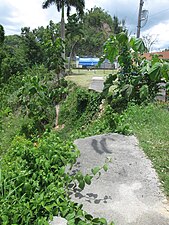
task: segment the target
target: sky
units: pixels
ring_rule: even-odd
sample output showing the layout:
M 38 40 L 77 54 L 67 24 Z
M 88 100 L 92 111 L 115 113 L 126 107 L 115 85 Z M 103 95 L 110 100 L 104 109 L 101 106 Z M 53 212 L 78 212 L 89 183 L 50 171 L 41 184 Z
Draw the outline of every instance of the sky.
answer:
M 32 29 L 36 28 L 39 26 L 47 26 L 52 19 L 56 23 L 60 21 L 60 13 L 58 13 L 56 7 L 52 6 L 47 9 L 42 9 L 43 0 L 0 0 L 0 24 L 2 24 L 5 30 L 5 35 L 20 34 L 22 27 L 29 27 Z M 141 30 L 141 36 L 145 36 L 148 35 L 155 43 L 153 46 L 152 51 L 155 50 L 159 51 L 169 47 L 169 0 L 144 0 L 143 9 L 148 10 L 148 20 L 145 26 Z M 85 5 L 86 10 L 94 7 L 95 6 L 100 7 L 110 14 L 113 17 L 115 14 L 120 20 L 125 19 L 127 28 L 130 35 L 135 35 L 137 30 L 137 23 L 139 4 L 140 0 L 85 0 Z

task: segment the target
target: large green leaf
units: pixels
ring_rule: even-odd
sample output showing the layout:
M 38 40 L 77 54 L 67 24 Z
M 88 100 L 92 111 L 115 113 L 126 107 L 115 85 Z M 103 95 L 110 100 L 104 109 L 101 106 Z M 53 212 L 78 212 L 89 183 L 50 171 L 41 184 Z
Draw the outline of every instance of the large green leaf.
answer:
M 75 218 L 75 212 L 72 212 L 70 213 L 66 216 L 66 218 L 69 222 L 70 220 Z
M 94 177 L 87 174 L 84 179 L 86 183 L 86 184 L 90 185 L 91 183 L 92 178 Z
M 162 59 L 159 58 L 159 55 L 156 54 L 152 54 L 151 64 L 152 66 L 156 63 L 158 62 L 162 62 Z
M 108 170 L 108 165 L 106 163 L 103 167 L 104 171 L 107 172 Z
M 85 217 L 87 220 L 92 220 L 93 218 L 93 216 L 89 214 L 86 214 Z
M 158 62 L 156 63 L 152 66 L 148 72 L 149 75 L 151 80 L 155 81 L 159 81 L 161 77 L 162 73 L 160 72 L 162 72 L 162 68 L 163 64 Z
M 107 225 L 107 222 L 105 218 L 100 218 L 99 220 L 100 224 Z
M 167 82 L 165 88 L 166 86 L 167 93 L 169 90 L 169 82 Z
M 85 182 L 84 179 L 81 179 L 79 182 L 79 188 L 83 190 L 85 186 Z
M 142 39 L 141 38 L 137 38 L 133 37 L 130 39 L 130 45 L 133 50 L 137 52 L 142 53 L 147 52 L 147 49 Z
M 82 221 L 80 221 L 79 220 L 78 225 L 86 225 L 86 222 Z
M 112 63 L 113 63 L 118 55 L 119 51 L 118 45 L 119 45 L 118 41 L 116 40 L 115 36 L 112 36 L 112 37 L 108 39 L 104 46 L 104 50 L 105 60 L 106 58 Z
M 121 93 L 127 97 L 128 98 L 130 98 L 131 94 L 132 96 L 133 88 L 134 86 L 130 84 L 126 84 L 126 86 L 125 84 L 121 90 Z
M 102 94 L 104 95 L 102 96 L 107 96 L 108 92 L 109 92 L 109 88 L 113 85 L 113 83 L 117 78 L 117 74 L 109 74 L 105 82 L 104 81 L 104 86 Z
M 126 33 L 122 32 L 118 34 L 117 33 L 116 37 L 120 45 L 121 44 L 123 43 L 123 44 L 128 42 L 128 37 Z
M 167 82 L 169 79 L 169 63 L 168 62 L 164 62 L 162 68 L 162 76 Z
M 140 98 L 146 98 L 148 96 L 149 92 L 148 85 L 143 85 L 140 89 Z

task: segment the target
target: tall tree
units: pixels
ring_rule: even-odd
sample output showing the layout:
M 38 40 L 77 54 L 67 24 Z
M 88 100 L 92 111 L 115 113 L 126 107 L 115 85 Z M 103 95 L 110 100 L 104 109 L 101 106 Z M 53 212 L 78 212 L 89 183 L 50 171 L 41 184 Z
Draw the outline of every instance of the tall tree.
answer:
M 42 6 L 44 9 L 49 7 L 54 4 L 54 6 L 55 4 L 59 13 L 61 10 L 61 37 L 64 42 L 65 40 L 65 21 L 64 19 L 65 15 L 64 11 L 64 7 L 67 7 L 67 16 L 69 16 L 71 8 L 71 7 L 75 7 L 78 14 L 81 15 L 83 14 L 84 9 L 85 5 L 85 1 L 83 0 L 47 0 L 43 2 Z M 65 60 L 65 51 L 64 49 L 63 57 Z M 64 48 L 65 50 L 65 47 Z
M 68 70 L 70 73 L 71 71 L 71 62 L 73 55 L 75 52 L 76 47 L 78 43 L 81 39 L 84 39 L 83 25 L 81 20 L 80 19 L 77 14 L 74 14 L 68 17 L 68 23 L 66 25 L 66 41 L 67 49 L 66 47 L 67 53 L 68 55 L 69 53 Z
M 30 28 L 31 27 L 23 27 L 25 28 L 21 28 L 21 36 L 24 44 L 24 48 L 26 56 L 28 62 L 30 67 L 34 66 L 33 65 L 41 63 L 43 58 L 43 55 L 40 43 L 38 41 L 36 35 L 36 30 L 31 31 Z
M 0 83 L 1 81 L 1 68 L 2 60 L 4 56 L 3 47 L 4 40 L 5 38 L 5 34 L 3 26 L 0 24 Z
M 125 20 L 120 21 L 117 16 L 114 16 L 113 19 L 113 33 L 116 34 L 120 33 L 124 31 L 126 31 L 125 24 Z
M 99 7 L 94 7 L 87 11 L 83 17 L 83 26 L 84 40 L 80 40 L 82 41 L 77 43 L 79 43 L 78 47 L 77 52 L 80 56 L 96 56 L 100 57 L 102 54 L 103 47 L 102 47 L 104 43 L 111 34 L 113 31 L 113 21 L 111 16 L 103 9 Z
M 6 36 L 4 41 L 3 48 L 3 52 L 4 52 L 2 61 L 1 66 L 1 80 L 4 84 L 5 83 L 9 80 L 10 77 L 15 76 L 18 72 L 21 73 L 30 65 L 28 62 L 27 57 L 24 46 L 24 43 L 21 37 L 22 36 L 16 35 L 8 35 L 10 36 Z

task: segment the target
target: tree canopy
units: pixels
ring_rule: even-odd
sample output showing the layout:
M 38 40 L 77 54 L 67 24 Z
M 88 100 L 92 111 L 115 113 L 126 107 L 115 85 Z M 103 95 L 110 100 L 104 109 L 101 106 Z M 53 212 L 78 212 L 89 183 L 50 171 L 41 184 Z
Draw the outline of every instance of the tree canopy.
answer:
M 84 18 L 79 18 L 79 23 L 77 20 L 76 22 L 76 26 L 75 33 L 72 28 L 72 23 L 71 23 L 68 18 L 68 22 L 66 26 L 66 34 L 68 34 L 72 29 L 72 35 L 76 33 L 77 34 L 79 28 L 79 33 L 83 34 L 82 35 L 82 38 L 77 42 L 75 50 L 77 55 L 84 56 L 96 56 L 100 57 L 102 55 L 104 43 L 111 34 L 118 33 L 124 30 L 124 26 L 125 22 L 121 22 L 115 15 L 113 18 L 103 9 L 99 7 L 94 7 L 86 12 L 83 17 Z M 66 53 L 68 56 L 71 49 L 72 43 L 73 43 L 72 39 L 68 38 L 69 39 L 66 39 L 67 46 L 66 47 Z

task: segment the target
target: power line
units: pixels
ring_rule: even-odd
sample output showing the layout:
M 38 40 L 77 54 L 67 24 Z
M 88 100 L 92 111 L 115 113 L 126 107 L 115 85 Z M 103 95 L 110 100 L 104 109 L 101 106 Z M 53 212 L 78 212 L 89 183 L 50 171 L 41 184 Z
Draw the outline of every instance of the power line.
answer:
M 169 8 L 166 8 L 168 9 L 162 10 L 150 16 L 149 18 L 153 17 L 164 12 L 169 11 Z

